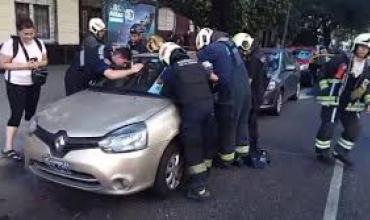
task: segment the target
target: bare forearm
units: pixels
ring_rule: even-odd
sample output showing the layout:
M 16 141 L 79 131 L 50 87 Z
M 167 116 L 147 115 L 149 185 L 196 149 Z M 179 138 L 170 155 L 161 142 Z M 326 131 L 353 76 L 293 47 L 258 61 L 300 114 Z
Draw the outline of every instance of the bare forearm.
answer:
M 30 63 L 4 63 L 0 66 L 4 69 L 7 70 L 30 70 L 31 68 L 29 64 Z
M 123 78 L 133 74 L 134 73 L 131 69 L 129 70 L 115 70 L 109 69 L 104 72 L 105 77 L 106 77 L 111 80 L 114 80 Z

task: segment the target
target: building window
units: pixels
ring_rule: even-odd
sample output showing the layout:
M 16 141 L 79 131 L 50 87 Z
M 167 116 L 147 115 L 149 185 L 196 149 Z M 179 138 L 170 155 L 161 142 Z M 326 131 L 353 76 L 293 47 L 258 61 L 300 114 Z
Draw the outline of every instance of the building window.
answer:
M 29 18 L 30 16 L 29 4 L 23 3 L 16 3 L 15 6 L 16 14 L 16 18 L 18 22 L 18 19 L 25 18 Z
M 55 0 L 15 0 L 16 22 L 20 19 L 25 17 L 29 17 L 33 20 L 38 33 L 37 37 L 42 39 L 47 43 L 51 43 L 55 42 L 55 26 L 54 28 L 55 20 Z
M 44 39 L 50 39 L 50 31 L 49 12 L 49 6 L 43 5 L 33 5 L 34 7 L 34 19 L 35 25 L 37 29 L 38 33 L 38 37 Z

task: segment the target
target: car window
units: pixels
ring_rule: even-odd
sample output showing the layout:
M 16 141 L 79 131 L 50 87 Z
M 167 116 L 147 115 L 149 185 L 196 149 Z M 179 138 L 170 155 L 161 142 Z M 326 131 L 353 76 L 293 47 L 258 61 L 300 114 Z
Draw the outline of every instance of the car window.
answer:
M 303 60 L 307 61 L 311 59 L 313 55 L 309 50 L 297 50 L 293 51 L 293 54 L 295 58 L 299 60 Z
M 154 83 L 159 76 L 163 69 L 163 65 L 158 58 L 139 57 L 133 59 L 133 63 L 144 63 L 144 68 L 138 73 L 123 79 L 114 80 L 110 80 L 106 78 L 103 78 L 94 84 L 92 88 L 99 88 L 100 91 L 107 91 L 112 92 L 110 91 L 125 92 L 131 92 L 148 93 L 148 91 Z
M 276 52 L 272 52 L 268 51 L 270 52 L 265 52 L 266 57 L 267 61 L 267 65 L 270 72 L 274 72 L 278 70 L 279 69 L 280 57 L 280 53 Z

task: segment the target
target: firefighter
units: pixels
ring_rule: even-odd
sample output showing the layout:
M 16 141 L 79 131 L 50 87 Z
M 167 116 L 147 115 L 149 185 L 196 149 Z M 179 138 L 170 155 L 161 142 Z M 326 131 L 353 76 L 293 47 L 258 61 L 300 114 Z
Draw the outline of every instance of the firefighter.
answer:
M 333 156 L 347 165 L 352 165 L 352 161 L 349 154 L 354 147 L 360 131 L 360 113 L 367 108 L 370 102 L 370 86 L 369 88 L 370 73 L 368 69 L 367 58 L 369 54 L 370 40 L 370 33 L 362 34 L 355 38 L 354 43 L 350 57 L 344 54 L 336 58 L 332 59 L 329 63 L 325 64 L 321 71 L 319 84 L 320 88 L 320 94 L 317 98 L 318 102 L 322 105 L 321 116 L 322 123 L 317 135 L 315 143 L 315 148 L 318 159 L 324 162 L 333 162 L 330 152 L 331 142 L 333 135 L 333 131 L 337 120 L 340 120 L 344 128 L 340 138 L 337 142 L 334 149 Z
M 165 43 L 164 39 L 161 36 L 157 35 L 153 35 L 149 37 L 148 42 L 146 46 L 149 52 L 152 53 L 158 53 L 159 51 L 160 46 L 164 43 Z
M 72 63 L 67 70 L 64 78 L 66 94 L 68 96 L 80 91 L 88 88 L 90 81 L 91 81 L 97 78 L 93 74 L 89 73 L 85 67 L 86 63 L 90 62 L 99 56 L 104 56 L 104 58 L 109 58 L 110 50 L 104 44 L 104 37 L 106 33 L 106 26 L 102 19 L 98 18 L 91 18 L 89 21 L 89 33 L 84 37 L 83 43 L 81 47 L 74 57 Z
M 248 82 L 248 74 L 243 61 L 234 43 L 232 43 L 225 33 L 220 32 L 207 28 L 203 28 L 198 34 L 196 38 L 196 46 L 198 51 L 197 56 L 201 63 L 212 63 L 214 73 L 220 78 L 216 88 L 217 93 L 215 103 L 216 116 L 218 125 L 218 140 L 219 148 L 218 157 L 216 157 L 216 165 L 222 168 L 229 168 L 232 163 L 238 158 L 248 153 L 248 116 L 250 109 L 250 86 Z
M 178 107 L 181 119 L 180 132 L 180 138 L 184 151 L 185 159 L 190 177 L 188 188 L 187 197 L 194 200 L 202 200 L 207 199 L 210 195 L 206 185 L 207 171 L 207 167 L 205 163 L 207 152 L 212 146 L 207 143 L 207 133 L 214 117 L 213 97 L 209 85 L 209 80 L 217 81 L 217 77 L 209 72 L 199 63 L 196 60 L 190 59 L 185 50 L 175 43 L 169 42 L 162 45 L 159 51 L 159 58 L 167 67 L 160 77 L 163 82 L 162 94 L 171 98 Z
M 251 110 L 249 114 L 249 124 L 248 128 L 249 132 L 249 142 L 250 148 L 241 162 L 245 162 L 249 165 L 254 168 L 265 168 L 269 162 L 269 158 L 267 157 L 267 153 L 259 148 L 258 143 L 259 140 L 258 123 L 257 119 L 260 106 L 263 101 L 265 91 L 268 83 L 266 59 L 264 54 L 259 50 L 259 45 L 258 41 L 254 39 L 247 33 L 237 33 L 233 38 L 233 40 L 237 47 L 238 47 L 241 54 L 245 59 L 248 72 L 250 77 L 252 96 L 252 105 Z

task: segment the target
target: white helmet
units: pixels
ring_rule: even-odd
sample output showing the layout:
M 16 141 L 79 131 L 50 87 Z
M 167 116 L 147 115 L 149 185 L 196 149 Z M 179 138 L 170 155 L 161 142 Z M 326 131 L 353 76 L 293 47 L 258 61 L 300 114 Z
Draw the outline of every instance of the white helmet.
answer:
M 174 50 L 179 49 L 181 49 L 182 48 L 178 45 L 172 42 L 167 42 L 162 44 L 159 50 L 159 57 L 160 61 L 164 62 L 165 64 L 170 65 L 170 59 L 172 54 Z
M 361 34 L 355 38 L 352 49 L 354 51 L 357 45 L 363 45 L 368 47 L 369 49 L 370 47 L 370 33 L 364 33 L 362 34 Z
M 196 40 L 196 46 L 197 50 L 199 50 L 203 48 L 205 46 L 209 45 L 211 42 L 211 38 L 213 34 L 213 30 L 209 28 L 202 28 L 197 35 Z
M 89 31 L 95 35 L 99 32 L 105 29 L 106 27 L 106 26 L 102 19 L 98 18 L 91 18 L 89 22 Z
M 232 39 L 236 46 L 240 48 L 245 51 L 249 50 L 251 47 L 254 41 L 254 39 L 247 33 L 238 33 Z

